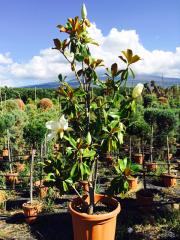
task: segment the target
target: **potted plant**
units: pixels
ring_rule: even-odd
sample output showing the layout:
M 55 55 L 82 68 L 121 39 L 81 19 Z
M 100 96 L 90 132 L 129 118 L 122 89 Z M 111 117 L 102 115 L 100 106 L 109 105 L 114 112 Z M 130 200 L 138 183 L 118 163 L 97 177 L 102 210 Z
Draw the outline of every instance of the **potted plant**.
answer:
M 46 131 L 45 125 L 40 118 L 34 119 L 28 123 L 24 130 L 24 137 L 28 143 L 32 146 L 31 154 L 30 173 L 30 201 L 27 202 L 22 205 L 23 210 L 26 218 L 26 222 L 30 224 L 34 222 L 36 219 L 38 214 L 41 210 L 42 207 L 40 202 L 36 200 L 33 200 L 33 179 L 34 165 L 34 161 L 36 150 L 36 148 L 38 144 L 41 145 L 41 144 L 44 139 L 44 138 Z
M 150 161 L 151 162 L 147 163 L 146 162 L 147 170 L 152 171 L 156 171 L 157 167 L 157 165 L 153 158 L 153 152 L 154 146 L 153 148 L 154 134 L 154 128 L 156 123 L 157 109 L 153 108 L 147 108 L 144 113 L 144 118 L 147 123 L 151 126 L 151 133 L 150 137 L 151 135 L 150 144 Z
M 131 136 L 134 136 L 139 139 L 138 143 L 139 147 L 139 153 L 135 153 L 134 156 L 134 161 L 138 164 L 143 164 L 144 158 L 143 154 L 141 148 L 142 150 L 143 141 L 147 135 L 149 130 L 149 125 L 145 122 L 143 118 L 139 116 L 134 116 L 130 122 L 128 128 L 127 127 L 127 132 L 130 136 L 130 137 L 131 138 Z M 131 145 L 132 140 L 130 139 L 130 141 L 130 145 Z M 132 155 L 131 151 L 130 153 L 130 157 Z M 132 147 L 130 146 L 130 147 L 130 152 Z
M 89 44 L 93 44 L 98 45 L 89 35 L 87 30 L 90 25 L 87 15 L 85 5 L 82 6 L 82 20 L 79 17 L 69 18 L 66 26 L 58 25 L 60 32 L 68 33 L 68 38 L 63 41 L 54 38 L 55 49 L 59 51 L 67 60 L 70 64 L 72 70 L 75 74 L 79 87 L 74 89 L 64 80 L 66 79 L 59 74 L 60 86 L 58 90 L 61 99 L 62 97 L 62 107 L 59 120 L 47 122 L 46 126 L 51 132 L 47 135 L 48 139 L 57 138 L 61 146 L 58 154 L 55 159 L 48 160 L 45 169 L 47 176 L 46 180 L 57 185 L 61 186 L 62 193 L 72 187 L 79 196 L 69 204 L 69 210 L 72 216 L 74 235 L 74 240 L 90 240 L 104 239 L 113 240 L 115 236 L 116 217 L 120 210 L 120 205 L 117 200 L 106 195 L 96 194 L 96 183 L 98 175 L 98 168 L 99 156 L 104 145 L 103 136 L 106 137 L 106 142 L 115 147 L 122 143 L 126 120 L 135 109 L 136 105 L 135 99 L 139 97 L 143 89 L 143 85 L 139 84 L 135 89 L 132 95 L 127 93 L 126 85 L 129 73 L 133 73 L 131 67 L 132 64 L 140 60 L 139 56 L 133 54 L 132 50 L 123 51 L 120 58 L 126 65 L 126 69 L 119 69 L 117 63 L 113 63 L 106 73 L 107 79 L 102 82 L 97 75 L 97 68 L 103 65 L 103 60 L 93 58 L 90 53 Z M 87 176 L 88 183 L 88 194 L 82 196 L 78 191 L 76 187 L 75 181 Z M 95 87 L 101 92 L 108 88 L 108 94 L 101 99 L 94 93 Z M 102 206 L 106 213 L 96 214 L 97 209 Z M 122 94 L 119 89 L 122 89 Z M 56 169 L 55 173 L 53 169 Z
M 131 160 L 126 157 L 123 159 L 118 159 L 117 163 L 114 167 L 117 174 L 117 177 L 114 178 L 111 183 L 110 192 L 117 195 L 117 194 L 121 194 L 123 196 L 128 190 L 134 191 L 137 189 L 138 183 L 138 178 L 134 175 L 136 174 L 142 169 L 140 165 L 131 163 Z
M 7 172 L 5 176 L 6 178 L 6 183 L 14 188 L 16 183 L 18 182 L 18 180 L 17 175 L 19 174 L 13 172 L 12 160 L 11 155 L 11 141 L 12 135 L 11 131 L 14 126 L 16 122 L 15 117 L 13 112 L 11 113 L 7 112 L 3 112 L 1 117 L 0 124 L 0 129 L 2 133 L 2 134 L 6 135 L 4 137 L 4 144 L 5 146 L 3 150 L 3 160 L 8 160 L 9 168 L 9 172 Z
M 163 108 L 163 110 L 159 110 L 157 114 L 157 123 L 159 132 L 163 131 L 163 134 L 165 138 L 166 136 L 167 152 L 167 160 L 168 172 L 163 174 L 162 177 L 164 184 L 167 187 L 172 187 L 176 185 L 177 183 L 176 179 L 176 175 L 172 173 L 171 168 L 169 148 L 169 135 L 171 132 L 176 130 L 177 123 L 177 119 L 175 114 L 172 110 L 168 109 L 164 110 Z
M 143 189 L 140 190 L 136 192 L 136 198 L 139 205 L 142 209 L 146 211 L 147 209 L 147 211 L 151 209 L 152 208 L 153 200 L 154 197 L 152 192 L 151 189 L 147 189 L 146 182 L 146 173 L 144 169 L 142 170 L 143 176 Z
M 100 135 L 101 143 L 101 147 L 102 151 L 100 157 L 106 161 L 106 163 L 112 164 L 113 162 L 113 154 L 120 146 L 123 142 L 123 136 L 125 129 L 125 128 L 124 124 L 120 121 L 120 117 L 116 115 L 116 119 L 112 121 L 110 112 L 104 110 L 103 113 L 104 120 L 102 130 L 102 134 Z

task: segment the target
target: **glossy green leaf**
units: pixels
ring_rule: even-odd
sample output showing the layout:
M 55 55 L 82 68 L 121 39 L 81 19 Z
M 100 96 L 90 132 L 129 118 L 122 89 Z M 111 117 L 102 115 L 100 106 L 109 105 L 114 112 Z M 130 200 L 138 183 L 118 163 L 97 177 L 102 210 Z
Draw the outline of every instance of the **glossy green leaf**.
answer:
M 70 175 L 72 178 L 76 175 L 75 173 L 77 169 L 78 165 L 77 161 L 73 166 L 71 170 Z

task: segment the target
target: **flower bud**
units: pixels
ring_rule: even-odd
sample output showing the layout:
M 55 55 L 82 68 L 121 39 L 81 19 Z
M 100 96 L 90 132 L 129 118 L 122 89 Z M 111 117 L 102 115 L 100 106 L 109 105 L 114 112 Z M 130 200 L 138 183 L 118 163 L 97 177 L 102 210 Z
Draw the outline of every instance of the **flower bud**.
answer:
M 140 96 L 142 93 L 144 86 L 143 84 L 139 83 L 134 87 L 134 88 L 132 92 L 132 98 L 134 98 L 134 99 Z
M 85 4 L 83 3 L 81 10 L 81 15 L 82 19 L 86 19 L 87 16 L 87 12 Z
M 90 132 L 89 131 L 86 137 L 87 144 L 90 145 L 92 140 Z

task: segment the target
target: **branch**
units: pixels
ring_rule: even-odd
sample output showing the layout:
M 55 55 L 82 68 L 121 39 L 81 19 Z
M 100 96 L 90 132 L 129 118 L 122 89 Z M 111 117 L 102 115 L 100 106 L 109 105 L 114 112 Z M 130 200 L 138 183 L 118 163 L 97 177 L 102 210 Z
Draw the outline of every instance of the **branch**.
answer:
M 66 56 L 62 50 L 59 50 L 63 55 L 67 61 L 71 64 L 73 64 L 75 59 L 72 60 L 74 61 L 70 61 L 67 56 Z M 74 68 L 75 75 L 81 87 L 82 87 L 82 84 L 77 73 L 76 68 Z

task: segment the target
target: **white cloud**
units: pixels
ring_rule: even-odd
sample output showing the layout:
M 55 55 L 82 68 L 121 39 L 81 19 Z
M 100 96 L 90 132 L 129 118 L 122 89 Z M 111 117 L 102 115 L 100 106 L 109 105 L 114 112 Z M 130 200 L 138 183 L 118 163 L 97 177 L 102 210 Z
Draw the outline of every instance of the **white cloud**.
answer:
M 0 52 L 0 62 L 1 66 L 3 64 L 8 64 L 12 63 L 12 59 L 10 57 L 10 53 L 8 52 L 9 53 L 1 54 Z
M 28 62 L 24 64 L 14 63 L 12 64 L 11 69 L 11 73 L 17 78 L 26 78 L 28 79 L 33 78 L 31 79 L 47 80 L 51 81 L 52 79 L 57 78 L 57 76 L 60 72 L 63 74 L 69 74 L 70 70 L 68 65 L 64 60 L 62 56 L 56 51 L 51 49 L 45 49 L 40 51 L 40 55 L 39 56 L 35 56 Z
M 142 60 L 134 65 L 133 68 L 137 74 L 142 74 L 163 75 L 167 77 L 180 77 L 180 47 L 177 47 L 175 52 L 156 50 L 150 51 L 146 49 L 140 41 L 139 37 L 135 30 L 119 30 L 115 28 L 112 28 L 108 35 L 104 37 L 101 32 L 101 34 L 97 34 L 98 30 L 94 24 L 92 33 L 95 39 L 97 35 L 100 41 L 100 47 L 93 46 L 91 49 L 93 53 L 96 57 L 103 58 L 106 64 L 110 66 L 114 62 L 121 62 L 118 58 L 122 50 L 129 48 L 133 50 L 134 54 L 138 54 L 142 59 Z
M 134 54 L 138 54 L 142 59 L 141 61 L 135 64 L 133 68 L 136 74 L 144 74 L 157 75 L 162 76 L 162 72 L 165 77 L 176 77 L 180 78 L 180 46 L 176 48 L 176 52 L 164 51 L 156 49 L 152 51 L 147 50 L 140 41 L 140 37 L 135 30 L 119 30 L 115 28 L 111 29 L 107 36 L 104 36 L 101 30 L 96 27 L 95 23 L 93 23 L 89 31 L 92 38 L 96 39 L 100 46 L 98 47 L 91 45 L 92 56 L 104 59 L 105 64 L 109 66 L 116 61 L 123 66 L 118 57 L 121 53 L 121 51 L 130 48 L 133 50 Z M 28 85 L 32 82 L 47 82 L 56 80 L 59 72 L 72 78 L 72 73 L 69 65 L 62 55 L 60 55 L 58 51 L 50 49 L 42 49 L 39 54 L 28 61 L 23 63 L 14 62 L 10 57 L 10 53 L 0 54 L 0 79 L 1 85 L 6 85 L 6 84 L 14 86 L 18 84 L 19 86 L 24 80 L 24 85 Z

